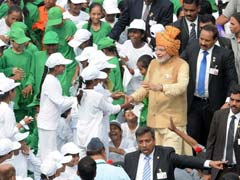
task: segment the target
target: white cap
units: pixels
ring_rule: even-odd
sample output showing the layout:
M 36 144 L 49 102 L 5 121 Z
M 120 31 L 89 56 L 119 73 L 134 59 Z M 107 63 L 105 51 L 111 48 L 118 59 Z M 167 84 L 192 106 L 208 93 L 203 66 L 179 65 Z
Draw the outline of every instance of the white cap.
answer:
M 22 133 L 19 132 L 14 135 L 14 139 L 19 142 L 20 141 L 21 141 L 27 138 L 29 134 L 29 131 Z
M 0 47 L 5 46 L 7 46 L 6 42 L 5 44 L 0 38 Z
M 119 7 L 118 9 L 118 4 L 117 0 L 104 0 L 103 3 L 103 7 L 107 15 L 108 14 L 119 14 L 120 12 Z
M 107 68 L 109 69 L 116 68 L 116 65 L 114 64 L 108 63 L 110 62 L 103 60 L 105 61 L 92 61 L 88 64 L 91 66 L 94 66 L 100 71 Z
M 69 154 L 74 155 L 72 154 L 77 154 L 81 151 L 80 150 L 77 145 L 76 146 L 73 142 L 69 142 L 65 144 L 64 144 L 61 149 L 61 153 L 64 155 Z
M 80 62 L 83 61 L 88 60 L 91 55 L 92 54 L 96 51 L 98 50 L 94 47 L 91 46 L 89 47 L 84 48 L 81 54 L 75 58 L 76 60 Z
M 41 173 L 47 176 L 48 177 L 52 176 L 56 173 L 57 169 L 57 167 L 56 162 L 49 160 L 51 161 L 47 160 L 44 160 L 40 167 L 40 169 Z
M 101 79 L 105 79 L 107 78 L 107 74 L 106 73 L 101 71 L 97 69 L 97 67 L 93 65 L 89 65 L 85 68 L 84 68 L 81 74 L 82 77 L 84 81 L 90 80 Z
M 85 0 L 72 0 L 70 1 L 74 4 L 87 3 L 87 1 Z
M 134 107 L 132 111 L 139 119 L 140 117 L 141 111 L 144 105 L 142 103 L 138 103 L 140 104 L 134 105 Z
M 0 139 L 0 156 L 1 156 L 5 155 L 14 150 L 20 149 L 21 148 L 21 144 L 20 143 L 16 141 L 14 142 L 7 138 L 2 138 L 4 139 Z
M 62 164 L 67 163 L 68 163 L 72 160 L 72 156 L 68 155 L 70 156 L 64 156 L 58 151 L 54 151 L 50 153 L 49 154 L 47 157 L 48 160 L 56 162 L 57 168 L 61 168 L 62 166 Z
M 134 19 L 130 24 L 129 28 L 127 29 L 139 29 L 145 31 L 146 30 L 146 26 L 145 22 L 141 19 Z
M 57 52 L 58 53 L 54 53 L 49 56 L 45 64 L 48 68 L 52 68 L 58 65 L 66 65 L 72 63 L 72 60 L 66 59 L 64 57 L 61 53 Z
M 111 59 L 112 57 L 107 56 L 100 50 L 98 50 L 94 52 L 90 55 L 89 59 L 89 63 L 97 61 L 103 62 L 101 61 L 107 61 Z
M 74 48 L 78 47 L 79 46 L 84 42 L 90 39 L 91 35 L 92 35 L 91 32 L 87 31 L 89 30 L 83 29 L 78 29 L 74 35 L 73 39 L 68 42 L 68 45 Z
M 20 85 L 21 84 L 17 82 L 16 84 L 15 81 L 12 79 L 8 78 L 2 73 L 0 73 L 0 96 L 2 93 L 2 95 L 7 92 L 11 90 Z
M 156 25 L 152 25 L 150 28 L 150 33 L 153 38 L 157 37 L 156 36 L 157 31 L 158 32 L 162 32 L 166 29 L 165 28 L 162 24 L 154 24 Z
M 112 57 L 107 56 L 100 50 L 97 51 L 91 54 L 91 56 L 89 58 L 89 65 L 91 65 L 95 66 L 98 70 L 102 70 L 106 68 L 116 68 L 116 65 L 108 63 L 108 60 L 112 58 Z

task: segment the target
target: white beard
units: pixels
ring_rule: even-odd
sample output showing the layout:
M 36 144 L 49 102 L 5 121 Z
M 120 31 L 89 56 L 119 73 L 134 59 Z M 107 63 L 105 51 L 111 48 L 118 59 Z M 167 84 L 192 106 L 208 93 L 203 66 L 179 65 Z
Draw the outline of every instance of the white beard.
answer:
M 164 56 L 160 58 L 158 57 L 156 57 L 156 60 L 161 64 L 163 64 L 167 62 L 171 57 L 171 56 L 167 54 L 167 55 Z

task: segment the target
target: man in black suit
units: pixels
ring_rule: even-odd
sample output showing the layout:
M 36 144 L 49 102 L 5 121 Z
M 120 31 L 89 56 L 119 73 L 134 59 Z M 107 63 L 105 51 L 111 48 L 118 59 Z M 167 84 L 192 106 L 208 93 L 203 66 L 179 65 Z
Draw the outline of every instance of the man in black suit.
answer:
M 215 17 L 213 15 L 209 14 L 205 14 L 201 16 L 199 23 L 200 29 L 204 26 L 208 24 L 210 24 L 215 25 L 216 23 Z M 217 40 L 216 45 L 218 45 L 225 48 L 232 50 L 231 40 L 228 38 L 223 37 L 219 36 Z
M 174 148 L 169 147 L 155 146 L 155 141 L 154 130 L 149 127 L 139 127 L 136 132 L 136 136 L 139 150 L 125 155 L 124 168 L 127 173 L 132 180 L 139 179 L 146 179 L 150 180 L 151 179 L 155 180 L 160 179 L 174 180 L 174 170 L 176 166 L 182 168 L 189 167 L 198 169 L 202 169 L 205 167 L 212 167 L 216 168 L 221 169 L 224 163 L 220 161 L 211 161 L 202 159 L 195 157 L 179 155 L 175 154 Z
M 146 28 L 148 35 L 150 30 L 150 26 L 154 24 L 163 24 L 164 26 L 173 22 L 173 4 L 168 0 L 125 0 L 124 3 L 125 8 L 124 9 L 118 20 L 118 21 L 114 26 L 110 34 L 109 35 L 112 39 L 117 40 L 119 39 L 120 34 L 124 31 L 126 26 L 127 26 L 135 19 L 143 19 L 146 23 Z
M 208 138 L 207 145 L 206 157 L 214 160 L 221 159 L 229 162 L 224 166 L 223 170 L 212 169 L 212 170 L 207 172 L 211 178 L 213 180 L 218 179 L 228 172 L 232 172 L 240 174 L 240 120 L 239 122 L 240 116 L 240 85 L 236 85 L 232 90 L 230 98 L 230 108 L 222 109 L 215 112 L 212 122 Z
M 198 141 L 201 144 L 205 146 L 212 118 L 214 111 L 218 110 L 225 102 L 227 97 L 230 95 L 229 90 L 231 86 L 237 83 L 237 78 L 235 66 L 234 61 L 234 56 L 232 51 L 222 47 L 216 46 L 215 43 L 218 37 L 218 33 L 217 28 L 213 25 L 207 25 L 202 28 L 200 34 L 199 41 L 197 40 L 187 47 L 186 50 L 182 53 L 181 57 L 187 61 L 189 65 L 189 82 L 187 91 L 188 109 L 188 115 L 187 128 L 188 134 Z
M 173 25 L 181 30 L 181 32 L 178 37 L 181 42 L 181 44 L 179 52 L 182 53 L 185 49 L 187 45 L 193 41 L 193 40 L 198 38 L 199 36 L 200 27 L 199 26 L 199 19 L 201 18 L 198 14 L 200 10 L 199 1 L 200 0 L 184 0 L 183 3 L 183 7 L 184 17 L 174 22 Z

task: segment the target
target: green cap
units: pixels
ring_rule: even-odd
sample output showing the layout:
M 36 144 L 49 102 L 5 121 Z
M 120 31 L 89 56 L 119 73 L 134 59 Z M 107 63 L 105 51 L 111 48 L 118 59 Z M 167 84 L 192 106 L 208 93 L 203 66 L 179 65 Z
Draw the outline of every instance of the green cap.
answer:
M 44 36 L 43 40 L 43 44 L 58 44 L 59 42 L 59 38 L 57 33 L 53 31 L 49 31 L 45 33 Z
M 27 37 L 22 29 L 18 28 L 13 28 L 15 29 L 11 29 L 9 33 L 10 40 L 12 40 L 16 42 L 18 44 L 22 44 L 29 41 L 31 39 Z
M 61 23 L 63 19 L 62 10 L 58 7 L 52 7 L 48 12 L 48 21 L 47 26 L 51 26 L 60 24 Z
M 23 30 L 24 32 L 24 34 L 27 30 L 27 28 L 26 24 L 22 23 L 24 22 L 17 22 L 19 21 L 15 22 L 11 25 L 11 29 L 19 28 Z
M 105 0 L 93 0 L 92 3 L 98 3 L 102 5 L 103 5 L 103 1 Z
M 109 37 L 105 37 L 101 39 L 100 39 L 98 43 L 98 49 L 101 50 L 105 48 L 112 47 L 114 46 L 115 48 L 115 41 Z

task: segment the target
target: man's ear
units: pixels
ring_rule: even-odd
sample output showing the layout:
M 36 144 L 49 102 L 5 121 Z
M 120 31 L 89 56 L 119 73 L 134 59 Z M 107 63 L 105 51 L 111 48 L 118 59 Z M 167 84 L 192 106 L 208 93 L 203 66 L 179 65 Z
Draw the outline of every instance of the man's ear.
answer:
M 80 176 L 80 174 L 78 170 L 77 171 L 77 175 Z

